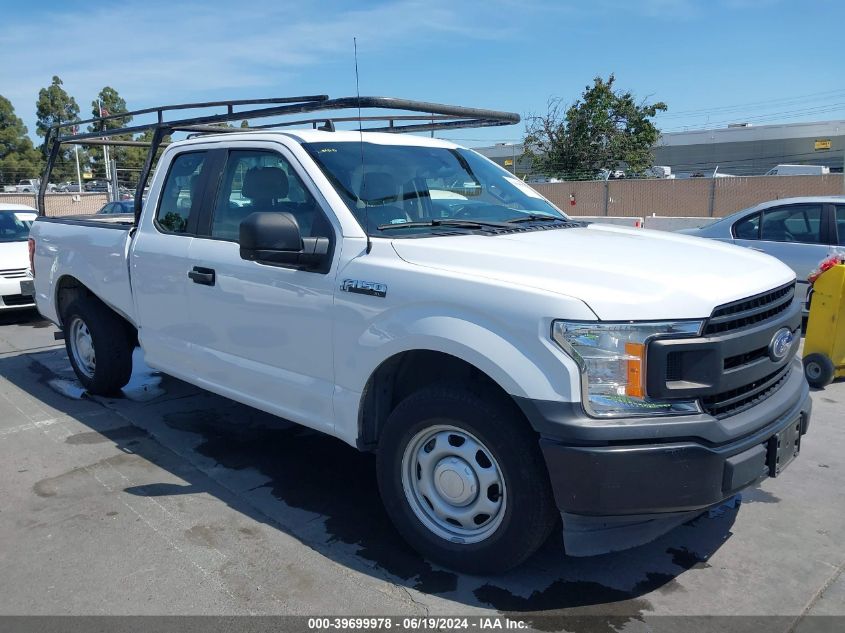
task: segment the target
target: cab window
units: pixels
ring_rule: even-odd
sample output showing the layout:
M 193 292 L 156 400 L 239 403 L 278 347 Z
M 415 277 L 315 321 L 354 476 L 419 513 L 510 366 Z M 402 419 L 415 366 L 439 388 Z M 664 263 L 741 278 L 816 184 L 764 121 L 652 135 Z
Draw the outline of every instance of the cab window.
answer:
M 188 225 L 188 220 L 192 206 L 200 194 L 198 185 L 206 157 L 206 152 L 191 152 L 178 155 L 171 163 L 162 192 L 156 217 L 156 224 L 160 230 L 171 233 L 182 234 L 187 233 Z
M 761 239 L 766 241 L 785 242 L 792 242 L 816 244 L 821 243 L 821 225 L 822 209 L 821 205 L 794 205 L 786 207 L 779 207 L 762 212 Z
M 303 237 L 330 237 L 330 227 L 315 199 L 307 189 L 288 161 L 278 153 L 256 150 L 230 151 L 222 183 L 215 206 L 211 229 L 211 236 L 218 239 L 238 241 L 240 223 L 249 215 L 256 212 L 286 212 L 292 214 L 298 223 Z

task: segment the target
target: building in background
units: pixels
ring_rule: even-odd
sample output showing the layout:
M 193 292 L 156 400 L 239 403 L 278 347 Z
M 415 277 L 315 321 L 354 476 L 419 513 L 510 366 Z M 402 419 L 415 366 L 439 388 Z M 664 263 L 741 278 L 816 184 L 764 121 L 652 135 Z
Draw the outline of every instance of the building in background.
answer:
M 715 172 L 739 176 L 762 175 L 780 164 L 817 165 L 829 167 L 831 172 L 842 172 L 845 153 L 845 120 L 769 125 L 734 124 L 724 128 L 664 133 L 654 148 L 655 165 L 668 166 L 676 177 L 709 176 Z M 522 157 L 523 144 L 501 143 L 494 146 L 475 148 L 481 153 L 521 177 L 538 177 L 543 175 L 532 173 L 530 161 Z

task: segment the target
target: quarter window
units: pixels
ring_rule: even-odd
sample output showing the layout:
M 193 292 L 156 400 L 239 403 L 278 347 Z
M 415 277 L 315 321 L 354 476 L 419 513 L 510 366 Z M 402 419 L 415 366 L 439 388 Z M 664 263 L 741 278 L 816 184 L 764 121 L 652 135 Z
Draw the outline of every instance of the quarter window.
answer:
M 759 239 L 760 214 L 758 213 L 741 220 L 734 225 L 734 235 L 736 239 L 755 240 Z
M 792 242 L 816 244 L 821 243 L 821 224 L 822 210 L 821 205 L 794 205 L 786 207 L 780 207 L 763 212 L 762 216 L 761 239 L 766 241 L 785 242 Z
M 298 223 L 303 237 L 330 237 L 330 228 L 316 201 L 286 159 L 274 152 L 253 150 L 230 151 L 222 185 L 215 207 L 211 231 L 211 237 L 234 241 L 238 241 L 240 223 L 249 215 L 256 212 L 286 212 L 292 214 Z
M 187 233 L 188 221 L 192 207 L 200 195 L 198 185 L 206 157 L 206 152 L 190 152 L 178 155 L 171 164 L 164 186 L 156 218 L 156 222 L 159 228 L 167 232 L 181 234 Z

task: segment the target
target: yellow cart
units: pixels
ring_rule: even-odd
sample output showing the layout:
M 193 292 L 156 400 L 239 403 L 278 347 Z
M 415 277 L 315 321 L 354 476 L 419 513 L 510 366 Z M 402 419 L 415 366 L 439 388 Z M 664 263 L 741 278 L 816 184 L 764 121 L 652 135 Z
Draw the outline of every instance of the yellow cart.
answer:
M 834 378 L 845 376 L 845 265 L 840 264 L 832 267 L 819 276 L 814 284 L 804 345 L 803 361 L 806 378 L 811 386 L 821 388 L 831 383 Z

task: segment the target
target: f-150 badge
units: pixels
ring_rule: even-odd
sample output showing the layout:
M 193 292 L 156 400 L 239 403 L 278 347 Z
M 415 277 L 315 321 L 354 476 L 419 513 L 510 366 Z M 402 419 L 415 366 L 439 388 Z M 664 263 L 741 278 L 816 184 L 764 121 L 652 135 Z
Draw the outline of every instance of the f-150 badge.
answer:
M 341 290 L 348 292 L 362 294 L 379 297 L 385 297 L 387 293 L 387 286 L 381 283 L 350 279 L 344 279 L 341 285 Z

